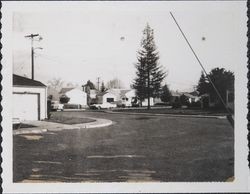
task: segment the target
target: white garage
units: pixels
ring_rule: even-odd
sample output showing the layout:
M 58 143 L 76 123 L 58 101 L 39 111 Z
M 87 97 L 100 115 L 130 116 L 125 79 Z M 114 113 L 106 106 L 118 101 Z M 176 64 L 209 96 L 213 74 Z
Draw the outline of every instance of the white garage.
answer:
M 13 74 L 13 91 L 12 108 L 13 118 L 21 121 L 30 120 L 41 120 L 47 118 L 47 87 L 42 83 L 38 81 L 27 78 Z

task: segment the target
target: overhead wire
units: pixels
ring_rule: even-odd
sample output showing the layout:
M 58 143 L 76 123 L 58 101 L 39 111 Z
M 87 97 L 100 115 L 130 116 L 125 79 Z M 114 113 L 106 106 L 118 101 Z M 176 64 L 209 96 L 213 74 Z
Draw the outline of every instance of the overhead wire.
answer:
M 192 47 L 186 36 L 182 30 L 176 19 L 172 13 L 171 11 L 170 14 L 172 17 L 179 30 L 187 43 L 192 52 L 197 60 L 199 64 L 203 70 L 209 81 L 213 87 L 217 95 L 220 99 L 224 106 L 227 112 L 231 115 L 232 115 L 231 111 L 228 108 L 221 95 L 215 85 L 206 71 L 199 58 Z M 232 124 L 231 121 L 230 123 Z

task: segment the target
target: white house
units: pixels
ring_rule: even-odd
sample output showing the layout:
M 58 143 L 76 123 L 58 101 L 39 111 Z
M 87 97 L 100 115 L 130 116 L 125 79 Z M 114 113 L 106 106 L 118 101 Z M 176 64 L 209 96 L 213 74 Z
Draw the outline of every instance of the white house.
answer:
M 188 99 L 189 103 L 196 102 L 198 102 L 200 100 L 200 96 L 199 98 L 198 93 L 196 96 L 194 92 L 190 93 L 185 92 L 181 94 L 185 95 Z
M 34 80 L 14 74 L 13 77 L 13 86 L 12 107 L 13 119 L 17 119 L 21 121 L 30 120 L 41 120 L 47 118 L 47 89 L 46 85 L 38 81 Z
M 136 98 L 136 92 L 133 88 L 132 90 L 130 90 L 125 93 L 125 97 L 123 98 L 123 102 L 125 99 L 125 105 L 128 106 L 132 106 L 132 101 L 133 103 Z M 142 106 L 147 106 L 148 104 L 148 99 L 146 99 L 142 101 Z M 150 101 L 150 105 L 154 105 L 154 100 L 151 96 Z
M 118 101 L 117 100 L 117 96 L 114 94 L 110 92 L 103 92 L 98 94 L 97 95 L 97 103 L 100 104 L 108 102 L 110 103 Z
M 68 104 L 75 104 L 83 106 L 87 106 L 87 96 L 86 92 L 83 91 L 79 88 L 62 88 L 60 92 L 61 95 L 65 95 L 69 98 L 71 99 L 69 101 Z

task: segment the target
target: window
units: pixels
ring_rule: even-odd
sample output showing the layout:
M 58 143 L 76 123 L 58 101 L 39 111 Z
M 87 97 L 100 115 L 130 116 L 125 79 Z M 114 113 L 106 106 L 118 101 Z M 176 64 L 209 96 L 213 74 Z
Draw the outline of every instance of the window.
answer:
M 107 102 L 114 102 L 114 98 L 107 98 Z

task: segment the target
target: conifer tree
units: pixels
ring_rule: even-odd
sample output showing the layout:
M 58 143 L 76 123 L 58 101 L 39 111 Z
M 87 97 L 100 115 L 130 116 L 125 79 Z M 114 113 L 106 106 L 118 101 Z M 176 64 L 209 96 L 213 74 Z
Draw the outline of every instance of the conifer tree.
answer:
M 136 94 L 140 101 L 142 101 L 145 99 L 149 100 L 148 101 L 148 109 L 150 109 L 150 98 L 153 97 L 160 97 L 161 83 L 166 76 L 166 72 L 162 70 L 162 66 L 160 66 L 158 62 L 159 58 L 159 55 L 156 49 L 156 47 L 154 39 L 154 32 L 152 28 L 147 24 L 144 30 L 143 31 L 143 37 L 141 43 L 141 49 L 138 51 L 137 62 L 135 65 L 136 69 L 136 77 L 132 86 L 136 91 Z

